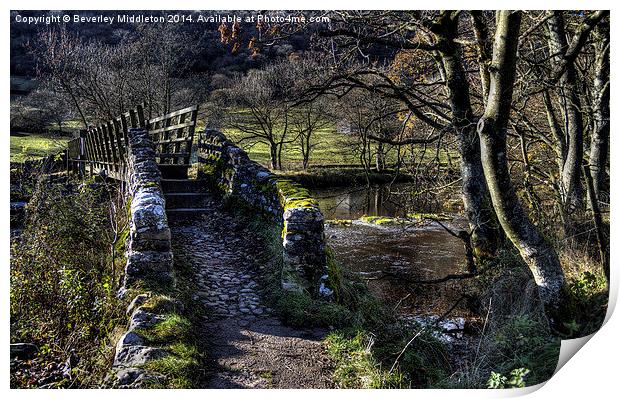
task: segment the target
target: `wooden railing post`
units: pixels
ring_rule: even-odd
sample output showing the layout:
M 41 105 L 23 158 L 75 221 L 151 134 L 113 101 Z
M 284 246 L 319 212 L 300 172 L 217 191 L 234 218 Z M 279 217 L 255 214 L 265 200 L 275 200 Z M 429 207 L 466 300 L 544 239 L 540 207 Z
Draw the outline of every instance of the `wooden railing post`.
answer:
M 80 161 L 78 165 L 78 172 L 81 177 L 85 177 L 85 163 L 87 162 L 86 149 L 86 138 L 87 130 L 80 130 L 79 135 L 79 159 Z

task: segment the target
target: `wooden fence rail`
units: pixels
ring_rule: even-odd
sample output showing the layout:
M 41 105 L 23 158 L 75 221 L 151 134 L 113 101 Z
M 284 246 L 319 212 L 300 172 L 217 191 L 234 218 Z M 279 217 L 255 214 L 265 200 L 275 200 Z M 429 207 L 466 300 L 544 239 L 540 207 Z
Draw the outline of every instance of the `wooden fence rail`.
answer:
M 191 149 L 194 136 L 198 106 L 192 106 L 156 118 L 150 119 L 147 123 L 147 129 L 155 146 L 158 164 L 190 164 Z
M 114 119 L 98 125 L 80 133 L 80 137 L 69 140 L 67 148 L 67 171 L 85 174 L 87 164 L 91 174 L 104 172 L 107 176 L 119 180 L 126 180 L 126 162 L 128 142 L 128 129 L 142 127 L 148 130 L 155 146 L 157 164 L 189 164 L 197 116 L 198 106 L 193 106 L 145 121 L 143 106 L 139 106 Z

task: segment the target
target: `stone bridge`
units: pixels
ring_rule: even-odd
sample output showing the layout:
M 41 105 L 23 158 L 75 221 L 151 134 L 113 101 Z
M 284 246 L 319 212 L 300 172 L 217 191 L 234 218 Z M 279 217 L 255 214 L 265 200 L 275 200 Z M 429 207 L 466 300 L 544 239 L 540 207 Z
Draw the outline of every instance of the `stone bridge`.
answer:
M 247 225 L 242 225 L 222 203 L 231 203 L 257 215 L 281 233 L 276 263 L 281 269 L 281 290 L 304 292 L 313 297 L 329 297 L 322 213 L 306 190 L 290 181 L 279 178 L 261 165 L 249 159 L 248 155 L 218 131 L 207 129 L 198 136 L 197 145 L 193 145 L 194 112 L 190 117 L 157 125 L 141 118 L 139 109 L 128 117 L 137 123 L 111 123 L 105 128 L 90 130 L 68 146 L 68 169 L 80 173 L 97 173 L 122 181 L 127 187 L 130 224 L 127 241 L 125 279 L 120 293 L 130 304 L 126 312 L 129 318 L 128 329 L 118 342 L 111 376 L 113 385 L 135 387 L 157 379 L 156 373 L 148 372 L 144 364 L 169 355 L 162 346 L 149 344 L 141 333 L 166 318 L 166 306 L 163 310 L 151 304 L 163 300 L 181 306 L 174 296 L 178 266 L 190 264 L 195 275 L 196 290 L 191 298 L 207 308 L 209 316 L 204 327 L 214 336 L 213 347 L 239 346 L 245 339 L 230 343 L 230 326 L 266 323 L 284 330 L 261 297 L 261 275 L 265 270 L 261 237 Z M 261 376 L 246 376 L 250 381 L 240 384 L 225 372 L 213 376 L 212 387 L 230 387 L 260 384 Z M 277 335 L 299 340 L 301 332 L 292 330 Z M 299 382 L 309 378 L 307 369 L 299 368 Z M 314 380 L 303 382 L 305 386 L 326 386 Z M 320 351 L 320 343 L 310 340 L 306 344 Z M 240 362 L 223 354 L 220 362 Z M 218 343 L 216 330 L 222 332 L 225 343 Z M 228 354 L 234 358 L 239 348 L 229 348 Z M 169 146 L 183 143 L 183 148 L 171 151 Z M 191 179 L 187 171 L 191 169 L 196 171 Z M 278 341 L 277 347 L 288 344 Z M 155 119 L 166 121 L 167 116 Z

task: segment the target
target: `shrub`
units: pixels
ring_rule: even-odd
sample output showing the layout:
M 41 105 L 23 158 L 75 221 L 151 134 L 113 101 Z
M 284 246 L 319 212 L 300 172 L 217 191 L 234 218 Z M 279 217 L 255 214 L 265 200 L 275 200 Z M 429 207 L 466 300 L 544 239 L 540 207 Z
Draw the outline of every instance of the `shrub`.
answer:
M 567 276 L 562 319 L 565 334 L 564 338 L 573 338 L 582 337 L 594 333 L 602 326 L 607 310 L 609 295 L 606 278 L 599 262 L 595 262 L 588 253 L 565 249 L 559 253 Z
M 12 243 L 11 252 L 10 290 L 11 342 L 31 342 L 47 351 L 41 351 L 40 355 L 55 362 L 63 362 L 71 353 L 78 357 L 79 383 L 86 383 L 101 357 L 101 349 L 106 346 L 108 337 L 122 315 L 122 308 L 116 295 L 124 261 L 119 253 L 112 261 L 112 248 L 115 244 L 111 230 L 109 201 L 112 187 L 102 183 L 93 183 L 78 185 L 71 182 L 55 184 L 47 179 L 40 179 L 35 188 L 32 199 L 28 205 L 25 228 L 21 236 Z M 115 215 L 120 220 L 126 215 Z

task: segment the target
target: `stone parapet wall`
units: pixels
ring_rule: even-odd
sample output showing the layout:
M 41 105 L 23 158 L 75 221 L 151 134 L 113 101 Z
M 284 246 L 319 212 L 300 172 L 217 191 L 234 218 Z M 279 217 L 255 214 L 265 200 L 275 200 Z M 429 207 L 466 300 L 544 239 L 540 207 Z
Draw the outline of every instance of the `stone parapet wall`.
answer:
M 145 129 L 130 129 L 127 165 L 130 203 L 130 227 L 128 244 L 125 287 L 129 288 L 136 280 L 155 280 L 159 284 L 166 284 L 172 282 L 173 265 L 171 247 L 171 237 L 165 210 L 165 199 L 160 185 L 161 175 L 155 160 L 155 151 Z
M 147 344 L 141 332 L 166 319 L 166 314 L 160 314 L 144 307 L 145 302 L 154 296 L 150 290 L 165 291 L 173 287 L 173 258 L 171 250 L 171 236 L 165 209 L 165 199 L 160 185 L 161 175 L 155 160 L 155 151 L 146 129 L 129 129 L 128 135 L 127 172 L 128 196 L 130 200 L 129 214 L 129 233 L 126 244 L 126 256 L 125 279 L 120 295 L 132 300 L 126 311 L 129 321 L 127 330 L 118 341 L 112 367 L 111 385 L 115 387 L 142 387 L 150 382 L 161 380 L 163 377 L 144 368 L 145 364 L 169 355 L 164 349 Z
M 288 180 L 280 178 L 261 165 L 249 159 L 247 153 L 230 141 L 220 132 L 207 128 L 200 138 L 198 145 L 198 160 L 205 165 L 201 170 L 205 177 L 212 179 L 212 183 L 225 193 L 242 201 L 250 207 L 261 211 L 282 228 L 283 266 L 282 287 L 287 290 L 305 290 L 314 295 L 324 292 L 319 289 L 327 276 L 323 216 L 316 201 L 311 198 L 308 191 L 297 184 Z

